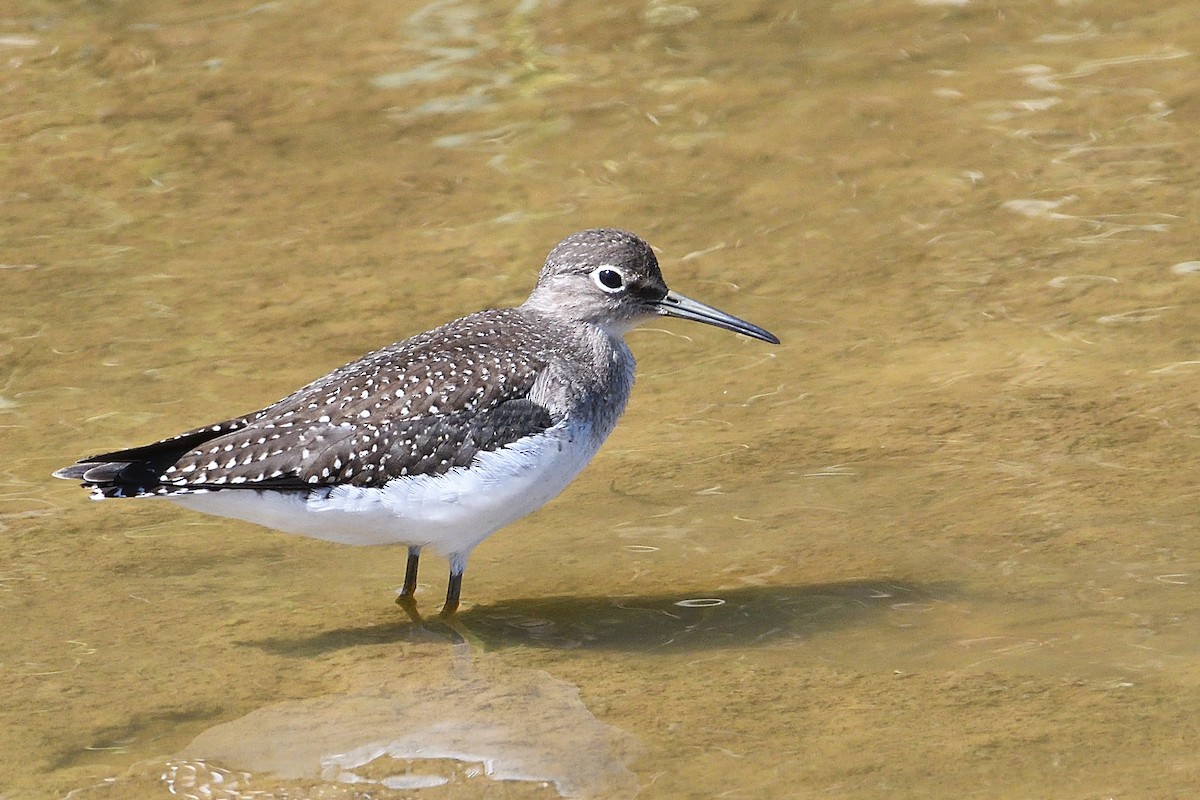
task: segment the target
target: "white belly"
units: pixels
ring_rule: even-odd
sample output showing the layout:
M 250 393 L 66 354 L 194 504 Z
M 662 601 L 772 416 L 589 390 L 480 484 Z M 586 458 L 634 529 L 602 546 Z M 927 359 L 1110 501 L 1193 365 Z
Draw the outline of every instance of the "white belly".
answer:
M 168 496 L 173 502 L 196 511 L 253 522 L 271 528 L 334 542 L 357 545 L 398 544 L 427 547 L 442 555 L 465 555 L 491 533 L 539 508 L 562 491 L 595 454 L 601 443 L 588 426 L 563 424 L 498 450 L 478 453 L 469 467 L 455 468 L 442 475 L 397 478 L 379 489 L 344 486 L 307 493 L 238 489 Z

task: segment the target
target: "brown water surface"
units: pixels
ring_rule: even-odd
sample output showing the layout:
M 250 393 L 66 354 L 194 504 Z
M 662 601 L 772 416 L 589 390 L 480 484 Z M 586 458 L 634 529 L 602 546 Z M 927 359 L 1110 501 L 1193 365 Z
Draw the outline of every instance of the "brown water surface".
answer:
M 1200 499 L 1200 248 L 1195 231 L 1200 170 L 1200 23 L 1190 2 L 611 2 L 178 2 L 64 3 L 18 0 L 0 17 L 0 453 L 0 798 L 311 797 L 792 797 L 1069 798 L 1200 797 Z M 459 631 L 414 625 L 390 602 L 404 570 L 402 550 L 338 547 L 151 503 L 95 503 L 48 473 L 85 454 L 144 442 L 262 406 L 360 353 L 481 307 L 521 302 L 546 251 L 569 231 L 606 224 L 630 228 L 653 242 L 672 287 L 774 330 L 780 348 L 674 320 L 630 335 L 641 369 L 629 412 L 595 462 L 558 501 L 485 542 L 470 561 Z M 444 563 L 428 558 L 417 600 L 432 613 L 442 593 Z

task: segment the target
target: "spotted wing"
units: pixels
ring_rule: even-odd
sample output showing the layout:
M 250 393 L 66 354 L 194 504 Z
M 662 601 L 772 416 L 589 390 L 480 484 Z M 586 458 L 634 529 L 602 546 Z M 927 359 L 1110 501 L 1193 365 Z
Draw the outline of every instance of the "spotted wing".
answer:
M 243 488 L 309 489 L 336 484 L 379 486 L 394 478 L 412 475 L 436 475 L 469 463 L 478 452 L 496 449 L 551 427 L 558 420 L 551 410 L 530 400 L 529 393 L 548 360 L 537 331 L 512 318 L 513 310 L 483 312 L 369 354 L 335 371 L 257 413 L 193 431 L 148 446 L 94 456 L 56 473 L 60 477 L 75 478 L 106 496 L 185 493 L 190 491 Z
M 522 396 L 497 402 L 484 409 L 400 419 L 356 422 L 296 424 L 284 429 L 257 424 L 207 442 L 205 446 L 188 453 L 163 470 L 158 479 L 168 492 L 175 487 L 189 490 L 227 488 L 307 489 L 338 484 L 378 488 L 396 477 L 443 474 L 455 467 L 468 465 L 478 452 L 496 449 L 551 427 L 555 422 L 549 411 Z

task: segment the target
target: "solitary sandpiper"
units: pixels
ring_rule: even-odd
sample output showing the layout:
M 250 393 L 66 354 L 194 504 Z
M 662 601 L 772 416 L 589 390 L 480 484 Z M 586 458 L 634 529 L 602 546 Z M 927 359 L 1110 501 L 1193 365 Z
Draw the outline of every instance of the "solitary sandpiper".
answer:
M 661 315 L 703 322 L 777 345 L 778 339 L 768 331 L 667 289 L 652 249 L 639 237 L 616 229 L 592 229 L 569 235 L 550 252 L 533 291 L 522 306 L 478 312 L 362 356 L 258 412 L 197 428 L 148 445 L 92 456 L 55 472 L 56 477 L 81 481 L 94 498 L 162 497 L 188 508 L 347 545 L 404 544 L 409 552 L 400 602 L 413 602 L 420 552 L 427 547 L 449 559 L 450 573 L 443 615 L 457 611 L 466 561 L 475 546 L 498 529 L 534 511 L 561 492 L 596 453 L 624 410 L 634 379 L 634 359 L 623 338 L 634 326 Z

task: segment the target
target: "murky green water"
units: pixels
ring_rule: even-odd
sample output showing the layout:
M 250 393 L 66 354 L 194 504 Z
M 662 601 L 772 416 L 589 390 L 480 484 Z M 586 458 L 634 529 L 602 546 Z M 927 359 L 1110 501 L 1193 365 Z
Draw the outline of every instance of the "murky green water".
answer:
M 0 17 L 0 449 L 0 668 L 0 797 L 350 797 L 899 797 L 1200 797 L 1200 538 L 1196 524 L 1200 375 L 1200 245 L 1196 245 L 1200 24 L 1189 2 L 568 3 L 338 2 L 61 4 L 23 0 Z M 521 302 L 547 249 L 573 229 L 625 226 L 653 242 L 672 287 L 769 327 L 785 341 L 778 349 L 675 321 L 630 335 L 641 369 L 630 410 L 598 459 L 557 502 L 482 544 L 468 570 L 460 633 L 412 625 L 390 601 L 403 575 L 403 551 L 337 547 L 153 504 L 93 503 L 48 472 L 82 455 L 143 442 L 260 406 L 365 351 L 481 307 Z M 429 560 L 418 601 L 432 613 L 443 591 L 442 564 Z

